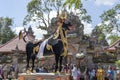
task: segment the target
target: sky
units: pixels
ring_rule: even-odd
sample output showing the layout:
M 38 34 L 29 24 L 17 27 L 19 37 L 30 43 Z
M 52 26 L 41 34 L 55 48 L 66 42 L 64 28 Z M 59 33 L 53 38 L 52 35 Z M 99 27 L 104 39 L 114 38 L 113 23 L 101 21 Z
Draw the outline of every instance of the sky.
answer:
M 22 23 L 24 18 L 27 14 L 27 7 L 26 7 L 28 3 L 29 2 L 32 0 L 0 0 L 0 17 L 8 17 L 13 19 L 14 21 L 14 25 L 13 23 L 12 29 L 16 31 L 17 35 L 19 31 L 19 30 L 23 29 L 23 27 Z M 101 20 L 99 16 L 105 11 L 110 9 L 118 3 L 120 3 L 120 0 L 82 0 L 83 6 L 87 11 L 87 14 L 91 16 L 92 22 L 91 24 L 84 23 L 85 29 L 84 27 L 84 32 L 87 34 L 89 34 L 96 25 L 100 24 Z M 38 38 L 42 37 L 42 35 L 40 35 L 42 31 L 39 29 L 34 28 L 35 36 L 36 34 Z

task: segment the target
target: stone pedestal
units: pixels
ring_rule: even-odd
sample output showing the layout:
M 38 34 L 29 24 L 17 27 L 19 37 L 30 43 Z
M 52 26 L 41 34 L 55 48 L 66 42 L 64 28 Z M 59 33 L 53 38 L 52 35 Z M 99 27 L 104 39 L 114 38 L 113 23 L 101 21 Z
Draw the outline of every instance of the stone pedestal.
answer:
M 19 80 L 70 80 L 70 75 L 68 74 L 62 74 L 48 73 L 32 73 L 30 74 L 23 73 L 19 74 Z

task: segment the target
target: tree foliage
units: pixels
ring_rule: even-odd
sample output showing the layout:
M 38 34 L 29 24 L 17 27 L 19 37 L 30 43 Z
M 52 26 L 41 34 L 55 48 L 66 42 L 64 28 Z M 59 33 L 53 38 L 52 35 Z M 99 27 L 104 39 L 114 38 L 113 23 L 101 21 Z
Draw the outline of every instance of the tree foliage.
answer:
M 100 46 L 100 44 L 104 46 L 108 46 L 108 42 L 107 42 L 105 34 L 104 34 L 99 26 L 96 26 L 92 31 L 91 37 L 92 36 L 95 40 L 95 44 L 99 44 Z
M 75 6 L 75 9 L 78 9 L 82 3 L 81 4 L 81 0 L 66 0 L 63 5 L 64 8 L 67 4 L 70 10 L 71 7 L 72 9 L 72 6 Z
M 32 0 L 32 1 L 28 3 L 27 8 L 28 14 L 25 18 L 23 22 L 23 25 L 27 25 L 29 22 L 33 22 L 37 24 L 39 26 L 36 26 L 44 30 L 48 30 L 47 29 L 50 24 L 50 15 L 51 11 L 58 11 L 56 12 L 60 13 L 58 12 L 61 5 L 61 0 L 59 0 L 55 2 L 54 2 L 50 0 Z
M 111 44 L 119 38 L 120 30 L 120 4 L 117 4 L 117 5 L 110 9 L 104 12 L 100 17 L 102 21 L 100 25 L 99 26 L 99 27 L 102 31 L 107 37 L 107 38 L 110 42 L 110 44 Z
M 5 43 L 14 37 L 15 37 L 15 33 L 11 30 L 10 25 L 11 27 L 13 22 L 11 18 L 5 17 L 7 18 L 0 17 L 0 44 L 4 44 Z
M 120 34 L 120 4 L 117 4 L 116 6 L 111 9 L 110 9 L 107 11 L 106 11 L 100 16 L 102 20 L 102 25 L 101 26 L 104 32 L 111 33 L 119 32 Z
M 86 15 L 87 11 L 82 7 L 82 3 L 80 6 L 79 4 L 79 8 L 74 10 L 74 11 L 72 9 L 68 9 L 68 7 L 62 7 L 62 6 L 64 2 L 64 0 L 32 0 L 32 1 L 28 3 L 27 8 L 28 13 L 24 19 L 23 24 L 23 25 L 27 25 L 32 22 L 33 24 L 34 22 L 36 26 L 43 30 L 44 30 L 48 31 L 48 27 L 50 27 L 53 20 L 54 23 L 55 17 L 51 18 L 51 14 L 53 17 L 53 15 L 57 17 L 62 9 L 62 11 L 68 10 L 65 12 L 69 12 L 69 14 L 73 15 L 74 12 L 74 16 L 75 15 L 78 16 L 79 20 L 84 20 L 82 21 L 90 23 L 91 21 L 91 17 L 88 15 Z M 56 16 L 55 14 L 56 12 Z
M 120 38 L 120 36 L 117 34 L 112 34 L 106 38 L 109 40 L 110 40 L 110 44 L 112 44 Z

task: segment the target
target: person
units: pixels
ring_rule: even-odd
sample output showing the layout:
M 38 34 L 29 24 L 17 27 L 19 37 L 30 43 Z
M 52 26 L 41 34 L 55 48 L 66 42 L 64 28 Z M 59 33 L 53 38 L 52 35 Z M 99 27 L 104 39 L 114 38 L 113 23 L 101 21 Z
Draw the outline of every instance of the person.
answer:
M 81 73 L 79 67 L 78 70 L 77 80 L 80 80 L 80 77 Z
M 113 75 L 114 73 L 113 80 L 115 80 L 117 79 L 116 69 L 115 68 L 111 69 L 113 70 Z
M 6 64 L 3 68 L 3 76 L 4 80 L 8 79 L 7 78 L 8 72 L 9 71 L 8 66 L 10 66 Z
M 47 67 L 43 67 L 43 72 L 48 73 L 48 68 Z
M 2 69 L 2 65 L 0 65 L 0 80 L 2 79 L 2 71 L 3 73 Z
M 72 74 L 73 64 L 70 64 L 69 70 L 70 76 L 70 80 L 73 80 L 72 77 L 73 79 Z
M 90 78 L 90 75 L 91 69 L 87 67 L 86 70 L 86 74 L 87 80 L 91 79 Z
M 104 80 L 105 71 L 101 68 L 103 67 L 98 67 L 96 75 L 97 76 L 97 80 Z
M 66 74 L 67 73 L 69 72 L 69 64 L 67 64 L 64 66 L 64 70 Z
M 116 70 L 113 66 L 112 70 L 113 72 L 113 80 L 116 80 L 117 79 Z
M 107 77 L 109 80 L 113 80 L 113 74 L 112 67 L 108 67 L 107 73 Z
M 36 73 L 39 73 L 40 71 L 38 65 L 36 67 Z
M 94 68 L 89 72 L 90 74 L 90 80 L 94 80 L 96 73 L 95 69 Z
M 109 68 L 111 69 L 111 71 L 110 76 L 111 80 L 116 80 L 116 72 L 114 67 Z
M 78 75 L 78 71 L 76 65 L 73 65 L 72 74 L 73 80 L 77 80 Z

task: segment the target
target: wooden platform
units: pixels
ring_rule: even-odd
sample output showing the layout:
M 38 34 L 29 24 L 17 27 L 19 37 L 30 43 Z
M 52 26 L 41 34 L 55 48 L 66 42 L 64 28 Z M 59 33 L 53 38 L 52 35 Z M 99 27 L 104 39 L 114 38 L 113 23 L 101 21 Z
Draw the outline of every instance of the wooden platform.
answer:
M 22 73 L 20 74 L 19 75 L 19 79 L 17 80 L 70 80 L 70 75 L 68 74 L 62 74 L 48 73 L 32 73 L 30 74 Z

